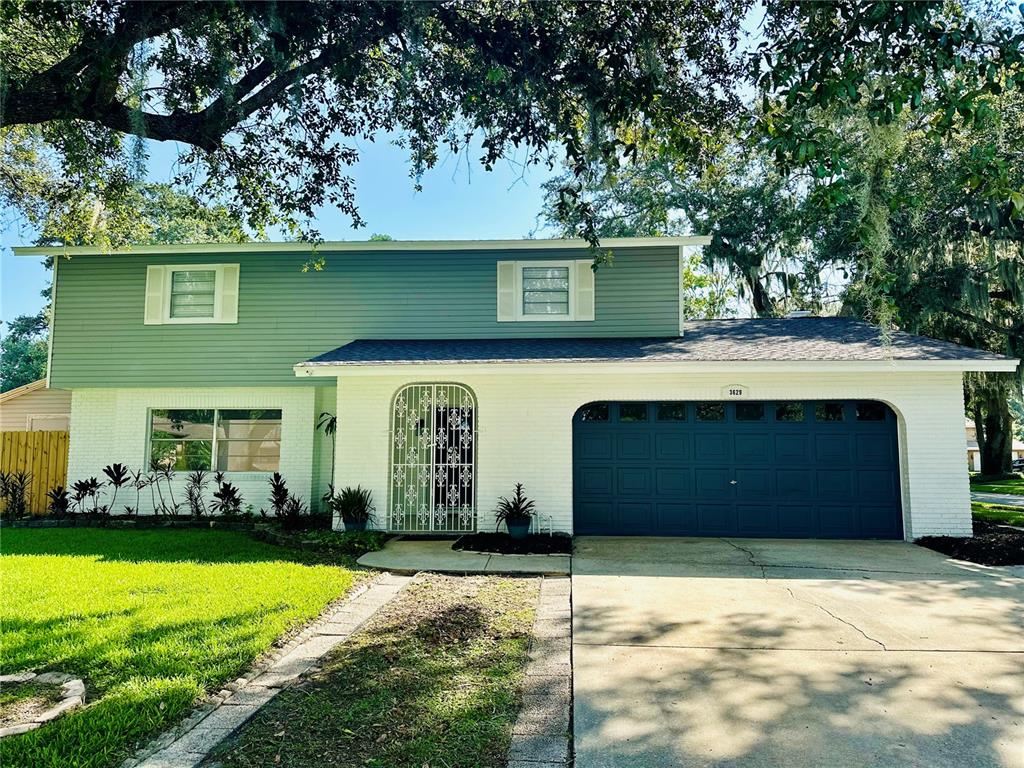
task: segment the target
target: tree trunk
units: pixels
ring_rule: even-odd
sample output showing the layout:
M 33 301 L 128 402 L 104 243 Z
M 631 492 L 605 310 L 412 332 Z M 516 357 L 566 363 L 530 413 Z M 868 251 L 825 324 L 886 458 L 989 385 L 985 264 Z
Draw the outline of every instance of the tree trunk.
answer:
M 978 439 L 981 462 L 981 475 L 994 476 L 1009 474 L 1012 470 L 1012 419 L 1007 398 L 997 387 L 993 391 L 986 391 L 980 404 L 983 414 L 982 423 L 983 429 L 978 431 Z

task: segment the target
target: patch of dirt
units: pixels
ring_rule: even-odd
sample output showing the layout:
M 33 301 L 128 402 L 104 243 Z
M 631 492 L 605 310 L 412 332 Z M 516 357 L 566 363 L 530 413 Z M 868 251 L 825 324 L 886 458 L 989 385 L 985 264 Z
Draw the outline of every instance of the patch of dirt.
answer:
M 30 722 L 58 703 L 62 697 L 62 685 L 34 683 L 30 681 L 25 683 L 5 683 L 0 698 L 0 728 Z
M 532 534 L 521 540 L 514 540 L 506 533 L 473 533 L 460 538 L 451 546 L 455 550 L 461 550 L 490 553 L 507 554 L 572 554 L 572 537 L 566 534 Z
M 985 565 L 1024 565 L 1024 531 L 1012 529 L 1002 525 L 986 521 L 975 520 L 973 524 L 973 536 L 968 538 L 948 537 L 924 537 L 916 540 L 916 544 L 945 554 L 953 558 Z

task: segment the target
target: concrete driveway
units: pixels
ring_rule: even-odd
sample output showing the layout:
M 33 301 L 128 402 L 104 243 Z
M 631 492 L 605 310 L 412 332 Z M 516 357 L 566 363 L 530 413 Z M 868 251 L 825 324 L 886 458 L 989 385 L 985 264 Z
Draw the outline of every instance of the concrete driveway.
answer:
M 953 563 L 938 554 L 906 543 L 693 539 L 580 538 L 573 564 L 573 659 L 576 768 L 686 766 L 883 767 L 1024 766 L 1024 579 L 1007 572 Z

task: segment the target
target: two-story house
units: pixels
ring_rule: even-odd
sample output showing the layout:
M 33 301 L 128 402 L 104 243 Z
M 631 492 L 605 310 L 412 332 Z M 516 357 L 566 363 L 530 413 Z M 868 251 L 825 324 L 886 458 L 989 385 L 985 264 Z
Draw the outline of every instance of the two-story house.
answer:
M 266 506 L 268 473 L 280 470 L 294 492 L 315 504 L 329 482 L 372 489 L 379 527 L 404 532 L 456 532 L 492 528 L 494 502 L 520 481 L 552 529 L 587 534 L 880 538 L 912 538 L 932 534 L 969 535 L 971 528 L 967 474 L 963 459 L 963 371 L 1014 370 L 1016 360 L 900 332 L 887 338 L 871 325 L 845 317 L 682 322 L 680 263 L 687 250 L 703 245 L 701 237 L 605 240 L 613 262 L 595 270 L 585 243 L 560 240 L 328 243 L 314 249 L 327 262 L 324 271 L 301 271 L 312 250 L 308 244 L 180 245 L 104 253 L 82 248 L 20 248 L 20 254 L 56 256 L 49 386 L 72 390 L 69 479 L 95 476 L 111 461 L 142 468 L 153 458 L 177 469 L 222 469 L 255 508 Z M 337 415 L 336 445 L 315 426 L 322 411 Z

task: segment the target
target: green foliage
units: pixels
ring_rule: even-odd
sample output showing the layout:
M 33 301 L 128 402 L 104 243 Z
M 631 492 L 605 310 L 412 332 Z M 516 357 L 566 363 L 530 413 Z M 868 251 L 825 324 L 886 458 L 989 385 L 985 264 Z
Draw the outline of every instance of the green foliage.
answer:
M 35 315 L 20 315 L 10 322 L 3 338 L 0 342 L 0 391 L 7 391 L 45 378 L 48 355 L 48 346 L 46 338 L 48 330 L 47 317 L 43 311 Z
M 12 519 L 28 516 L 28 502 L 32 476 L 30 472 L 22 471 L 13 472 L 1 471 L 0 476 L 0 502 L 4 506 L 0 512 L 5 518 Z
M 363 489 L 359 486 L 343 488 L 340 492 L 331 497 L 328 503 L 333 513 L 347 523 L 358 523 L 363 524 L 371 522 L 373 518 L 374 507 L 372 497 L 372 492 L 368 489 Z
M 559 152 L 574 169 L 599 159 L 612 163 L 632 146 L 617 130 L 634 122 L 670 133 L 676 142 L 699 151 L 707 128 L 721 123 L 737 106 L 730 89 L 740 64 L 731 52 L 747 2 L 725 5 L 707 0 L 688 3 L 355 3 L 325 0 L 279 3 L 170 2 L 139 3 L 114 0 L 106 4 L 6 2 L 0 20 L 7 34 L 0 50 L 9 163 L 27 180 L 14 193 L 19 211 L 62 222 L 60 233 L 89 231 L 97 203 L 110 220 L 129 223 L 133 218 L 132 190 L 146 160 L 138 138 L 177 142 L 181 148 L 174 187 L 204 201 L 226 201 L 233 215 L 259 234 L 274 224 L 315 240 L 316 229 L 305 225 L 321 205 L 333 205 L 361 225 L 348 168 L 359 160 L 358 142 L 392 131 L 408 154 L 414 180 L 437 162 L 442 149 L 460 153 L 475 138 L 483 143 L 482 165 L 488 169 L 513 150 L 530 165 L 552 161 Z
M 535 514 L 535 501 L 529 499 L 524 495 L 522 483 L 517 483 L 512 498 L 500 497 L 494 512 L 496 521 L 499 525 L 503 523 L 516 525 L 530 522 Z
M 354 572 L 337 566 L 306 565 L 304 554 L 257 542 L 242 534 L 202 530 L 128 531 L 89 529 L 5 529 L 0 586 L 0 663 L 4 674 L 29 669 L 60 669 L 88 680 L 90 705 L 29 733 L 0 740 L 0 764 L 12 766 L 99 768 L 118 765 L 136 744 L 183 717 L 204 692 L 215 691 L 238 676 L 281 635 L 311 618 L 354 584 Z

